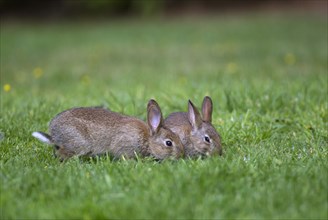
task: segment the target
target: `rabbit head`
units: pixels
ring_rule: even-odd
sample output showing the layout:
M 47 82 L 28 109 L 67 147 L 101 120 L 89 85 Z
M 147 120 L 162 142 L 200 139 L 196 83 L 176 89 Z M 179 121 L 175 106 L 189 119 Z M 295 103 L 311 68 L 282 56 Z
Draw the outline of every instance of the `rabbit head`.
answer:
M 151 99 L 148 103 L 147 110 L 148 114 L 147 115 L 147 121 L 150 128 L 149 149 L 149 153 L 153 156 L 158 159 L 162 159 L 171 157 L 174 158 L 178 158 L 184 155 L 184 148 L 182 143 L 178 135 L 174 133 L 169 129 L 164 126 L 161 110 L 159 106 L 156 101 Z
M 210 155 L 217 154 L 222 155 L 221 139 L 215 128 L 213 127 L 212 123 L 212 114 L 213 106 L 212 101 L 210 97 L 206 96 L 203 101 L 202 108 L 202 117 L 198 110 L 189 99 L 188 106 L 188 119 L 191 125 L 190 142 L 192 143 L 186 144 L 190 146 L 186 148 L 186 155 L 191 156 L 204 155 Z

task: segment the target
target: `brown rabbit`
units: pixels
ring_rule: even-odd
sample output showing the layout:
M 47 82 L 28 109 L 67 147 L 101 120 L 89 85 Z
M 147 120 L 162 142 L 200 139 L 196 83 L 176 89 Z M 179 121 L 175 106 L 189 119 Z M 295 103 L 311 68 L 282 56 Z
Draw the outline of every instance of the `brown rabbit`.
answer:
M 93 156 L 108 153 L 115 158 L 123 156 L 129 158 L 133 158 L 138 154 L 142 156 L 151 156 L 157 159 L 163 159 L 171 157 L 178 158 L 184 154 L 184 148 L 178 136 L 170 130 L 163 126 L 163 120 L 161 111 L 159 106 L 155 100 L 150 100 L 147 107 L 148 117 L 147 115 L 148 124 L 136 118 L 113 112 L 106 109 L 94 107 L 89 107 L 73 108 L 60 113 L 51 120 L 49 127 L 50 135 L 42 132 L 33 132 L 33 136 L 46 143 L 54 145 L 56 154 L 63 160 L 71 157 L 75 155 L 80 156 Z
M 164 124 L 167 127 L 177 134 L 178 134 L 185 148 L 185 155 L 189 157 L 206 156 L 216 154 L 222 155 L 221 139 L 219 135 L 216 130 L 211 123 L 212 119 L 212 114 L 213 106 L 212 101 L 210 97 L 206 96 L 203 101 L 202 108 L 202 117 L 197 109 L 189 99 L 188 106 L 188 113 L 182 112 L 176 112 L 171 114 L 165 119 Z

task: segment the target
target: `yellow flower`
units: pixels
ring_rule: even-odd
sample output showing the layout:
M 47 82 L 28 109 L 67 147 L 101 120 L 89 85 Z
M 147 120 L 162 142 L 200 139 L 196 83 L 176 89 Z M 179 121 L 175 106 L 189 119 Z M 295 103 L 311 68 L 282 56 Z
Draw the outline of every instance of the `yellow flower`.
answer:
M 287 53 L 284 58 L 284 60 L 287 65 L 291 65 L 295 64 L 296 60 L 296 59 L 295 55 L 291 53 Z
M 6 92 L 9 92 L 11 89 L 11 85 L 10 84 L 6 84 L 3 86 L 3 90 Z
M 237 64 L 233 62 L 231 62 L 227 64 L 226 69 L 228 72 L 232 74 L 236 72 L 238 68 Z
M 33 70 L 33 74 L 36 79 L 40 78 L 43 74 L 43 72 L 42 68 L 38 67 Z
M 185 85 L 187 82 L 187 78 L 185 77 L 179 77 L 178 82 L 183 85 Z
M 90 84 L 90 78 L 87 74 L 83 74 L 85 75 L 82 75 L 80 79 L 82 83 L 86 85 Z
M 216 124 L 223 125 L 224 124 L 224 120 L 222 118 L 218 118 L 216 121 Z

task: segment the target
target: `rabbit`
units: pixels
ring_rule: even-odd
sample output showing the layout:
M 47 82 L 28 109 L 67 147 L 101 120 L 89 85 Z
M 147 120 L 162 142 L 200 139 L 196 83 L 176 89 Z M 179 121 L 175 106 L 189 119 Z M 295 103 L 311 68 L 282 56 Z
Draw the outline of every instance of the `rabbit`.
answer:
M 222 155 L 221 137 L 211 123 L 212 119 L 212 114 L 213 106 L 211 98 L 205 95 L 202 106 L 202 117 L 198 110 L 190 100 L 188 102 L 188 112 L 175 112 L 170 114 L 164 121 L 164 126 L 170 129 L 177 134 L 178 134 L 185 148 L 185 156 L 190 157 L 202 157 L 212 155 Z
M 179 137 L 169 129 L 163 126 L 163 120 L 161 110 L 156 101 L 151 99 L 148 103 L 147 110 L 147 120 L 148 124 L 136 118 L 124 115 L 99 107 L 84 107 L 74 108 L 61 112 L 51 120 L 49 127 L 50 135 L 42 132 L 33 132 L 32 135 L 43 142 L 54 145 L 55 154 L 63 161 L 73 156 L 94 156 L 108 153 L 115 158 L 123 156 L 127 158 L 135 158 L 136 154 L 144 157 L 150 156 L 158 160 L 162 160 L 166 158 L 178 158 L 184 156 L 184 148 Z

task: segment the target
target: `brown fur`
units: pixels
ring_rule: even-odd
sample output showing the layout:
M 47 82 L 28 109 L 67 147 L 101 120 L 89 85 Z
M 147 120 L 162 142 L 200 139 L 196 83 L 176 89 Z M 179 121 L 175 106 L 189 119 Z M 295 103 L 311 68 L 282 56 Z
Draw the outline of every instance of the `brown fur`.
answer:
M 136 118 L 117 113 L 101 108 L 85 107 L 69 109 L 57 115 L 50 123 L 49 129 L 52 143 L 55 145 L 60 146 L 56 153 L 63 160 L 75 155 L 80 156 L 86 155 L 91 156 L 109 153 L 115 157 L 123 156 L 129 158 L 135 157 L 136 153 L 142 156 L 152 156 L 158 159 L 162 159 L 170 157 L 177 158 L 183 156 L 183 146 L 178 136 L 168 129 L 163 127 L 162 122 L 163 121 L 161 111 L 158 105 L 154 100 L 150 100 L 147 107 L 148 113 L 148 121 L 160 121 L 157 127 L 152 127 L 152 123 L 146 123 Z M 165 145 L 165 140 L 170 140 L 174 145 L 170 147 Z
M 188 113 L 182 112 L 176 112 L 169 115 L 164 121 L 164 125 L 170 129 L 175 133 L 178 134 L 185 148 L 185 154 L 190 157 L 210 155 L 218 154 L 222 155 L 221 139 L 219 135 L 216 130 L 211 123 L 212 117 L 212 100 L 206 96 L 203 101 L 202 112 L 203 118 L 200 114 L 198 110 L 190 100 L 188 106 Z M 210 143 L 205 142 L 205 134 L 210 138 Z

